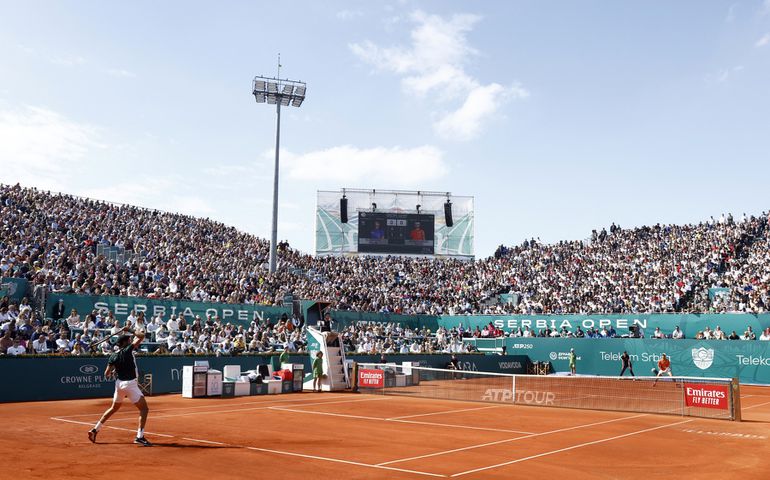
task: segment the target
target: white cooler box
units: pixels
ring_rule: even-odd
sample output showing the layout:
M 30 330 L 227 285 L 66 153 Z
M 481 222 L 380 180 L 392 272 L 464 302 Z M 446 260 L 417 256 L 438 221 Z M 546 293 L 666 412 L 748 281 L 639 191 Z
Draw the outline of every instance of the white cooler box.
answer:
M 207 377 L 207 367 L 189 366 L 183 366 L 183 379 L 182 396 L 186 398 L 205 397 L 206 395 Z
M 222 372 L 217 370 L 207 370 L 207 387 L 206 391 L 208 396 L 222 396 L 222 382 L 223 384 Z
M 234 389 L 234 396 L 250 396 L 250 382 L 247 380 L 239 380 L 235 382 Z
M 236 381 L 241 375 L 241 365 L 228 365 L 224 367 L 223 374 L 224 381 Z
M 282 380 L 275 380 L 271 379 L 269 380 L 265 380 L 264 383 L 267 384 L 268 390 L 267 394 L 278 394 L 282 393 Z

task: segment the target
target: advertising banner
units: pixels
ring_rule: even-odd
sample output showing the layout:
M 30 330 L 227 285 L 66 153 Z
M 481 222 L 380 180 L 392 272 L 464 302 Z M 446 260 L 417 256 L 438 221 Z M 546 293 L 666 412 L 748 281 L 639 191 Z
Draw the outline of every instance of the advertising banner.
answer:
M 377 369 L 359 369 L 359 375 L 358 384 L 360 388 L 384 388 L 384 371 Z
M 124 320 L 133 309 L 137 312 L 144 311 L 147 317 L 153 317 L 161 313 L 167 321 L 171 314 L 182 315 L 190 322 L 198 315 L 205 321 L 207 315 L 217 316 L 225 323 L 248 326 L 252 320 L 263 320 L 268 319 L 276 321 L 284 314 L 291 315 L 291 308 L 248 304 L 231 304 L 204 302 L 165 300 L 152 299 L 143 297 L 77 295 L 52 293 L 46 298 L 46 311 L 49 317 L 60 298 L 64 301 L 65 313 L 75 308 L 82 316 L 94 310 L 106 309 L 113 312 L 118 320 Z
M 574 348 L 577 358 L 576 366 L 578 374 L 618 376 L 622 368 L 621 355 L 625 350 L 629 355 L 636 376 L 649 376 L 664 352 L 670 358 L 672 371 L 675 376 L 738 378 L 741 383 L 770 384 L 770 341 L 710 340 L 637 339 L 625 338 L 604 339 L 536 338 L 508 338 L 503 341 L 510 355 L 527 355 L 532 362 L 547 362 L 553 372 L 569 372 L 569 350 Z M 477 345 L 482 348 L 482 341 Z
M 729 386 L 725 385 L 714 385 L 694 383 L 684 383 L 685 395 L 685 404 L 689 407 L 701 407 L 726 410 L 729 408 L 728 402 Z
M 615 330 L 618 335 L 630 334 L 629 326 L 638 326 L 646 337 L 650 337 L 657 326 L 664 334 L 670 335 L 678 325 L 686 338 L 693 339 L 699 331 L 709 328 L 713 330 L 718 327 L 728 335 L 734 330 L 740 336 L 750 327 L 758 337 L 765 328 L 770 327 L 770 314 L 731 314 L 607 314 L 585 315 L 507 315 L 503 316 L 481 315 L 426 317 L 447 328 L 462 326 L 467 330 L 473 330 L 477 327 L 482 329 L 490 324 L 506 332 L 515 331 L 528 328 L 536 333 L 546 328 L 560 330 L 564 328 L 574 333 L 579 326 L 583 331 L 594 328 L 598 330 L 605 328 Z M 392 321 L 398 321 L 394 314 Z
M 47 400 L 111 397 L 114 392 L 114 381 L 103 377 L 108 357 L 55 357 L 39 358 L 23 357 L 0 357 L 0 375 L 4 386 L 0 391 L 0 402 Z M 152 374 L 153 395 L 182 391 L 182 366 L 190 365 L 199 360 L 207 360 L 212 368 L 222 371 L 226 365 L 240 365 L 242 371 L 256 369 L 258 365 L 268 364 L 278 355 L 205 357 L 199 356 L 164 356 L 142 355 L 137 357 L 140 380 L 146 374 Z M 526 369 L 526 357 L 514 356 L 458 355 L 462 368 L 467 370 L 515 373 L 523 373 Z M 443 368 L 450 359 L 450 355 L 388 355 L 388 362 L 417 362 L 420 366 Z M 291 354 L 289 363 L 303 364 L 305 373 L 310 371 L 311 361 L 307 354 Z M 380 355 L 348 355 L 349 358 L 363 364 L 380 361 Z

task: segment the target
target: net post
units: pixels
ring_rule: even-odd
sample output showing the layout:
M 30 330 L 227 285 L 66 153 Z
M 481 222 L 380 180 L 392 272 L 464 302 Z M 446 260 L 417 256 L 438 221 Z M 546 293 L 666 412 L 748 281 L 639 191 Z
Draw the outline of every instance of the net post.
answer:
M 351 391 L 354 393 L 358 393 L 358 363 L 359 362 L 353 361 L 351 371 L 352 375 L 351 386 Z
M 742 421 L 741 407 L 740 384 L 738 378 L 732 378 L 730 382 L 730 390 L 732 411 L 731 412 L 731 419 L 738 422 Z

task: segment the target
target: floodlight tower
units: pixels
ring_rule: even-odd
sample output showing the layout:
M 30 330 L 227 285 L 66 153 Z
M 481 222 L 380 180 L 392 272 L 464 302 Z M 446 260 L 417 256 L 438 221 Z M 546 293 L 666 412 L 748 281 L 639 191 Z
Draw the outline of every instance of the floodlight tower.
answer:
M 256 76 L 253 81 L 252 91 L 257 103 L 275 104 L 277 115 L 273 199 L 272 224 L 269 263 L 269 272 L 274 273 L 276 269 L 277 257 L 277 225 L 278 203 L 279 167 L 280 128 L 281 106 L 287 106 L 300 107 L 305 98 L 306 88 L 306 83 L 298 81 L 268 77 Z

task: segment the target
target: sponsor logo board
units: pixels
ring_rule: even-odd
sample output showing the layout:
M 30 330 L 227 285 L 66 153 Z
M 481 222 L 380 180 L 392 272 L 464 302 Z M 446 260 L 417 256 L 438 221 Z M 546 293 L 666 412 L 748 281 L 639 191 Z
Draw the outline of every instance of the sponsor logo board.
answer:
M 92 374 L 96 373 L 99 369 L 94 365 L 89 365 L 84 365 L 79 368 L 79 371 L 84 374 Z
M 358 371 L 359 381 L 359 387 L 364 388 L 384 388 L 384 371 L 377 369 L 361 369 Z
M 699 407 L 728 410 L 729 390 L 729 385 L 712 385 L 693 383 L 684 383 L 685 395 L 685 404 L 689 407 Z
M 512 402 L 516 404 L 535 405 L 540 405 L 551 406 L 555 404 L 556 396 L 554 392 L 547 391 L 519 390 L 506 389 L 486 389 L 484 393 L 481 397 L 481 401 L 498 402 Z
M 692 359 L 696 367 L 702 370 L 706 370 L 712 365 L 714 357 L 714 349 L 707 349 L 703 347 L 698 348 L 693 348 L 691 351 Z
M 86 364 L 78 367 L 78 372 L 73 375 L 64 375 L 59 378 L 60 384 L 73 386 L 79 389 L 97 389 L 102 388 L 102 385 L 106 383 L 111 383 L 111 380 L 100 374 L 100 369 L 96 365 L 90 364 Z

